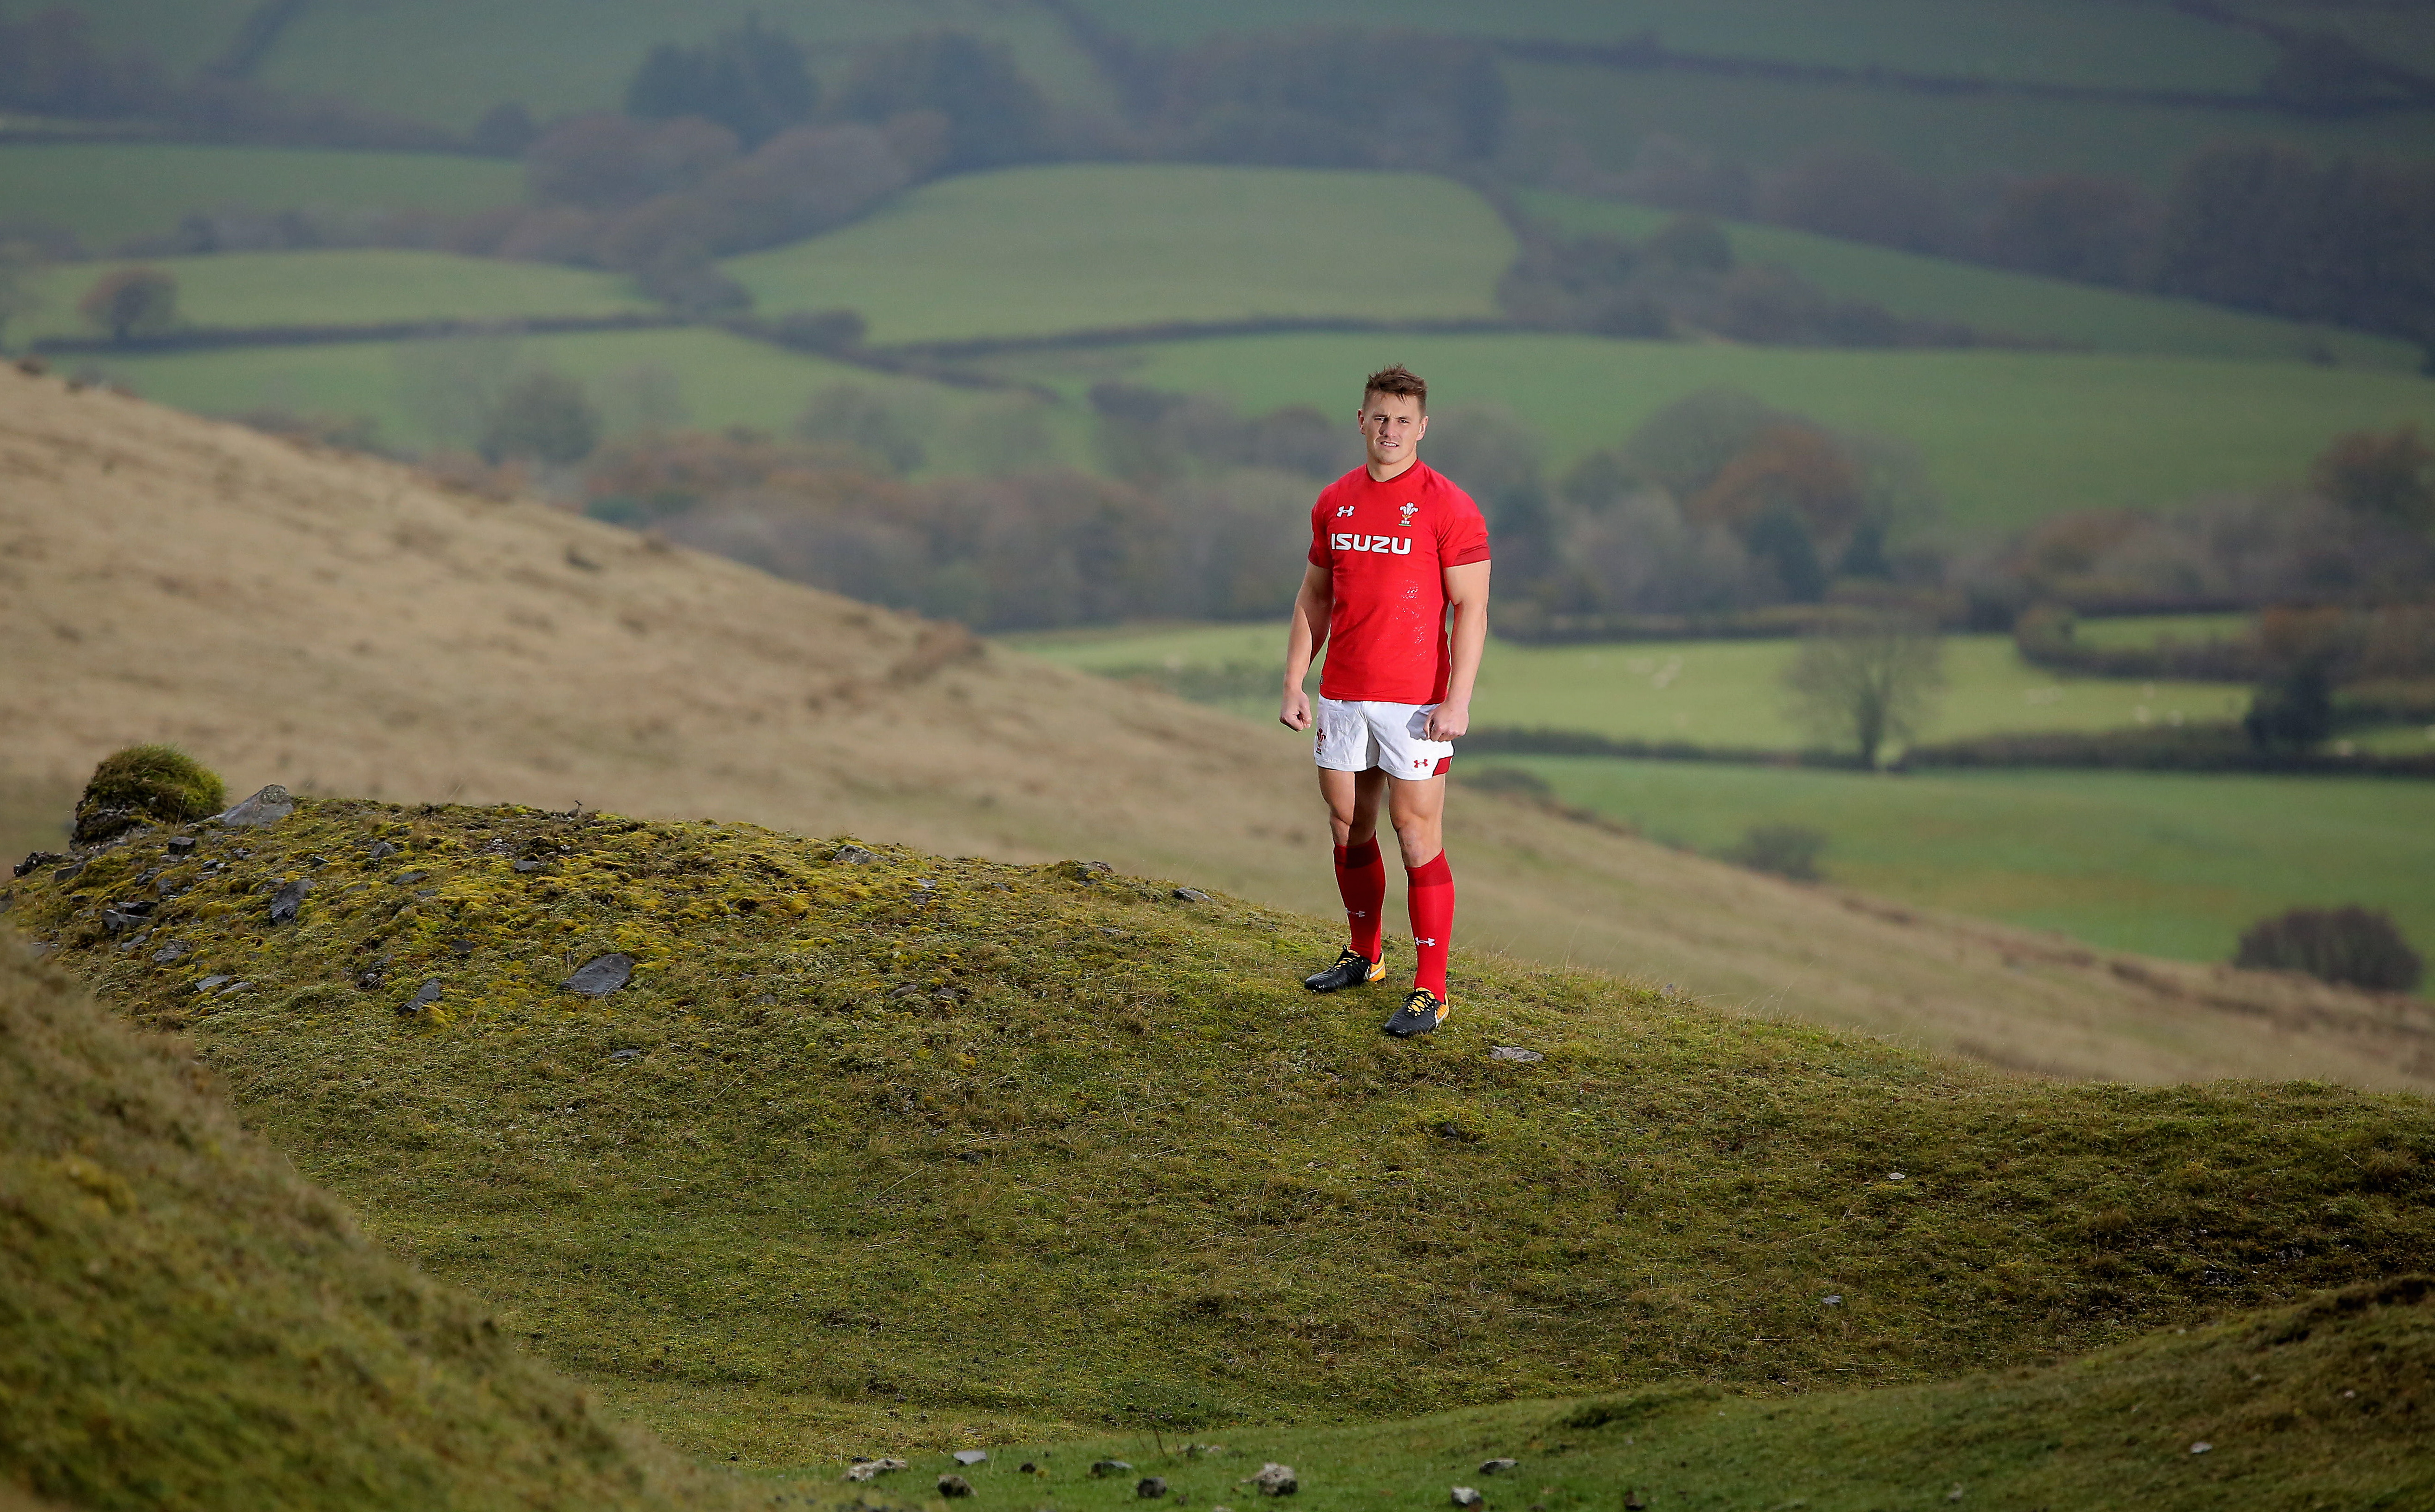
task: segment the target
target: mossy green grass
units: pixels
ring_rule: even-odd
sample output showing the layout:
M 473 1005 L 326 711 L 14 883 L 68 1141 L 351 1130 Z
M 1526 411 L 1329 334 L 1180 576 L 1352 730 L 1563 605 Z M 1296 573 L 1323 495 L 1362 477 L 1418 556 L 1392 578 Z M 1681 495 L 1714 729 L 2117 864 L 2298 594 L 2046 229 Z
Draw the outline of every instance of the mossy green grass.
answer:
M 916 1485 L 945 1469 L 966 1476 L 976 1512 L 1023 1512 L 1045 1502 L 1087 1512 L 1139 1506 L 1138 1478 L 1156 1474 L 1180 1507 L 1256 1502 L 1244 1479 L 1269 1461 L 1297 1470 L 1295 1503 L 1327 1511 L 1446 1505 L 1453 1486 L 1480 1490 L 1487 1512 L 1544 1509 L 1807 1507 L 1815 1512 L 1869 1512 L 1905 1506 L 2214 1508 L 2256 1496 L 2288 1506 L 2404 1507 L 2435 1500 L 2435 1455 L 2428 1452 L 2426 1416 L 2435 1410 L 2435 1303 L 2424 1276 L 2365 1285 L 2301 1304 L 2153 1336 L 2062 1365 L 1878 1391 L 1760 1398 L 1692 1384 L 1568 1402 L 1519 1402 L 1374 1424 L 1124 1434 L 1045 1447 L 1003 1445 L 979 1468 L 919 1454 L 904 1479 Z M 1088 1466 L 1121 1459 L 1131 1469 L 1092 1477 Z M 805 1480 L 829 1468 L 797 1467 Z
M 519 164 L 457 155 L 228 146 L 163 143 L 0 145 L 0 199 L 11 218 L 65 226 L 97 250 L 132 238 L 171 233 L 184 215 L 241 206 L 257 212 L 314 210 L 343 214 L 417 209 L 459 213 L 517 202 L 523 195 Z
M 1251 411 L 1307 403 L 1333 416 L 1357 407 L 1361 374 L 1400 360 L 1429 379 L 1433 411 L 1483 402 L 1502 404 L 1545 437 L 1556 471 L 1595 449 L 1618 445 L 1658 408 L 1705 387 L 1731 387 L 1836 426 L 1913 444 L 1945 504 L 1945 524 L 1963 531 L 2010 530 L 2067 508 L 2168 508 L 2211 492 L 2254 489 L 2297 479 L 2334 436 L 2359 428 L 2435 427 L 2435 385 L 2410 374 L 2293 364 L 2122 354 L 1988 351 L 1837 351 L 1614 340 L 1563 335 L 1369 335 L 1306 334 L 1211 339 L 998 362 L 1003 370 L 1035 376 L 1077 394 L 1101 376 L 1183 391 L 1218 391 Z
M 1740 263 L 1782 265 L 1835 296 L 1875 301 L 1901 315 L 1956 322 L 1987 333 L 2101 352 L 2323 363 L 2414 373 L 2422 358 L 2418 347 L 2404 340 L 2254 315 L 2208 304 L 2052 279 L 1830 237 L 1784 227 L 1736 221 L 1724 227 Z M 1522 191 L 1524 208 L 1568 231 L 1646 239 L 1675 219 L 1673 213 L 1641 205 L 1545 191 Z
M 167 270 L 179 283 L 179 315 L 185 325 L 211 328 L 348 325 L 413 321 L 501 322 L 531 318 L 599 317 L 660 312 L 621 275 L 545 265 L 407 249 L 367 249 L 241 253 L 148 260 L 140 265 Z M 20 336 L 94 335 L 77 314 L 77 301 L 95 280 L 130 263 L 60 265 L 45 269 L 33 283 L 41 303 Z
M 1188 1402 L 1218 1425 L 1383 1419 L 1502 1400 L 1698 1383 L 1763 1394 L 1911 1383 L 2021 1365 L 2408 1270 L 2435 1242 L 2435 1108 L 2320 1085 L 2068 1086 L 2003 1077 L 1855 1037 L 1720 1014 L 1608 978 L 1458 954 L 1450 1024 L 1417 1045 L 1383 1039 L 1384 996 L 1313 997 L 1298 980 L 1337 948 L 1335 926 L 1079 865 L 1013 867 L 717 825 L 311 799 L 271 830 L 197 830 L 197 855 L 177 860 L 158 833 L 113 848 L 64 882 L 43 872 L 9 889 L 14 915 L 133 1018 L 190 1035 L 245 1117 L 406 1255 L 497 1309 L 507 1330 L 692 1450 L 783 1465 L 869 1447 L 1071 1436 L 1142 1400 Z M 575 968 L 611 951 L 634 958 L 633 984 L 597 1000 L 561 987 Z M 143 939 L 106 932 L 101 904 L 167 882 Z M 274 893 L 311 881 L 294 924 L 268 922 Z
M 402 1264 L 204 1090 L 204 1074 L 171 1043 L 131 1033 L 57 970 L 37 964 L 19 936 L 0 933 L 0 1505 L 22 1487 L 78 1509 L 467 1509 L 729 1503 L 727 1488 L 699 1480 L 665 1451 L 604 1415 L 592 1396 L 519 1351 L 483 1306 Z
M 862 313 L 876 343 L 1021 335 L 1169 322 L 1322 317 L 1397 320 L 1496 318 L 1495 284 L 1515 253 L 1514 238 L 1487 203 L 1462 184 L 1429 175 L 1178 164 L 1071 163 L 963 176 L 925 185 L 852 226 L 793 246 L 734 258 L 722 265 L 768 312 L 847 306 Z

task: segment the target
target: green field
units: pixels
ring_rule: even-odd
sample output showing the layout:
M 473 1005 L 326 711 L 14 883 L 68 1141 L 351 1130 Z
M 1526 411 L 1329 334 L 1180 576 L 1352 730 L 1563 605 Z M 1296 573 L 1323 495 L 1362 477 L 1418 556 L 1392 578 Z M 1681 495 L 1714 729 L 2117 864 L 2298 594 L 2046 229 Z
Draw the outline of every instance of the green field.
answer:
M 1582 730 L 1615 739 L 1676 740 L 1715 747 L 1794 750 L 1811 743 L 1785 711 L 1780 676 L 1796 652 L 1791 641 L 1754 640 L 1530 647 L 1491 639 L 1472 713 L 1475 725 Z M 2206 721 L 2236 717 L 2248 706 L 2249 690 L 2217 683 L 2133 681 L 2061 675 L 2022 662 L 2009 636 L 1951 636 L 1945 663 L 1948 687 L 1922 738 L 1940 741 L 1999 732 L 2098 730 L 2169 720 Z M 1094 672 L 1282 666 L 1283 626 L 1260 624 L 1065 631 L 1008 638 L 1028 652 Z M 1225 703 L 1249 717 L 1273 718 L 1276 698 L 1263 682 L 1259 691 Z
M 844 306 L 861 311 L 878 343 L 1023 335 L 1165 321 L 1325 316 L 1400 319 L 1494 318 L 1494 286 L 1514 253 L 1513 238 L 1486 203 L 1455 182 L 1428 176 L 1212 166 L 1071 164 L 962 177 L 929 184 L 852 227 L 795 246 L 737 258 L 725 265 L 767 312 Z M 1426 236 L 1394 240 L 1392 257 L 1381 256 L 1381 224 L 1427 225 Z
M 2435 429 L 2435 383 L 2403 374 L 2267 363 L 2143 356 L 1979 351 L 1859 352 L 1622 341 L 1558 335 L 1297 335 L 1205 340 L 1040 358 L 1004 359 L 997 366 L 1078 391 L 1100 375 L 1174 389 L 1220 391 L 1252 410 L 1296 403 L 1350 413 L 1362 374 L 1390 361 L 1405 361 L 1430 380 L 1433 409 L 1481 402 L 1502 403 L 1546 437 L 1558 470 L 1587 451 L 1618 444 L 1656 408 L 1701 388 L 1726 385 L 1839 427 L 1905 439 L 1919 448 L 1953 524 L 1967 529 L 2012 529 L 2062 509 L 2174 507 L 2204 494 L 2298 478 L 2331 438 L 2349 430 L 2410 423 Z
M 548 265 L 402 249 L 342 249 L 231 254 L 148 260 L 142 265 L 166 270 L 179 282 L 179 313 L 184 324 L 205 327 L 342 324 L 427 320 L 497 321 L 534 317 L 584 317 L 659 312 L 660 306 L 639 295 L 624 276 Z M 95 280 L 126 263 L 60 265 L 43 270 L 33 285 L 43 303 L 17 337 L 94 334 L 76 313 L 77 301 Z
M 1563 800 L 1637 824 L 1653 836 L 1717 853 L 1758 823 L 1799 823 L 1829 837 L 1821 864 L 1830 881 L 1889 899 L 2065 933 L 2095 945 L 2185 959 L 2228 961 L 2243 927 L 2290 907 L 2359 903 L 2389 910 L 2423 953 L 2435 950 L 2435 782 L 2381 780 L 2029 771 L 1881 777 L 1817 770 L 1575 758 L 1479 756 L 1472 766 L 1519 766 L 1546 779 Z
M 168 233 L 186 214 L 237 207 L 265 212 L 291 209 L 346 214 L 415 209 L 458 213 L 519 201 L 524 188 L 518 163 L 448 155 L 215 146 L 173 144 L 69 144 L 35 146 L 0 144 L 0 203 L 8 217 L 70 228 L 93 249 L 106 249 L 132 237 Z
M 1775 226 L 1730 222 L 1725 229 L 1743 263 L 1782 265 L 1834 295 L 1874 301 L 1901 315 L 1959 322 L 1979 331 L 2105 352 L 2276 360 L 2321 361 L 2415 372 L 2422 356 L 2417 347 L 2406 341 L 2252 315 L 2194 301 L 2136 294 L 1895 250 Z M 1672 213 L 1643 206 L 1543 191 L 1523 191 L 1525 208 L 1569 230 L 1644 239 L 1673 220 Z
M 1397 25 L 1428 31 L 1605 43 L 1651 29 L 1672 49 L 1796 62 L 2107 87 L 2238 91 L 2254 86 L 2274 56 L 2259 39 L 2180 15 L 2164 6 L 2109 4 L 2102 0 L 2009 0 L 1957 6 L 1946 0 L 1810 0 L 1789 7 L 1773 0 L 1525 0 L 1491 8 L 1443 0 L 1383 7 L 1374 0 L 1246 0 L 1221 9 L 1177 0 L 1089 0 L 1108 21 L 1142 35 L 1183 41 L 1218 33 L 1324 25 Z
M 884 394 L 938 427 L 926 433 L 934 468 L 953 471 L 979 465 L 990 419 L 1025 402 L 895 378 L 702 328 L 526 336 L 508 343 L 475 339 L 455 344 L 475 378 L 493 380 L 503 372 L 549 366 L 584 381 L 596 401 L 610 404 L 623 376 L 648 369 L 672 379 L 688 424 L 707 428 L 741 425 L 784 435 L 817 390 L 838 384 L 854 384 Z M 80 366 L 124 380 L 147 399 L 205 413 L 234 414 L 258 408 L 372 417 L 386 444 L 415 450 L 454 439 L 435 433 L 424 407 L 416 404 L 417 363 L 446 343 L 405 342 L 227 350 L 112 358 Z M 1045 418 L 1052 446 L 1079 452 L 1085 442 L 1074 416 L 1051 410 Z
M 1856 146 L 1883 153 L 1913 170 L 1955 181 L 2065 172 L 2138 179 L 2162 191 L 2191 154 L 2226 140 L 2284 142 L 2319 154 L 2424 157 L 2427 150 L 2426 117 L 2409 112 L 2343 117 L 2255 114 L 2125 102 L 1919 94 L 1842 83 L 1792 83 L 1669 73 L 1621 72 L 1588 66 L 1512 63 L 1506 70 L 1514 95 L 1582 146 L 1593 163 L 1620 172 L 1647 136 L 1656 132 L 1766 168 L 1783 166 L 1822 146 Z
M 390 112 L 462 128 L 501 100 L 522 101 L 538 117 L 617 108 L 633 70 L 652 46 L 669 41 L 698 44 L 752 16 L 785 29 L 813 49 L 816 71 L 839 77 L 853 44 L 924 29 L 955 27 L 1005 43 L 1044 91 L 1066 100 L 1097 105 L 1105 98 L 1102 85 L 1053 19 L 1030 9 L 992 5 L 986 0 L 924 0 L 908 7 L 872 7 L 834 0 L 727 0 L 673 8 L 658 0 L 520 0 L 514 5 L 483 4 L 478 0 L 427 0 L 419 4 L 313 5 L 288 28 L 258 75 L 267 83 L 308 92 L 342 88 L 352 99 Z
M 2084 644 L 2106 648 L 2150 646 L 2170 641 L 2186 644 L 2210 640 L 2244 638 L 2254 629 L 2254 617 L 2245 614 L 2223 613 L 2116 617 L 2078 620 L 2074 626 L 2074 639 Z

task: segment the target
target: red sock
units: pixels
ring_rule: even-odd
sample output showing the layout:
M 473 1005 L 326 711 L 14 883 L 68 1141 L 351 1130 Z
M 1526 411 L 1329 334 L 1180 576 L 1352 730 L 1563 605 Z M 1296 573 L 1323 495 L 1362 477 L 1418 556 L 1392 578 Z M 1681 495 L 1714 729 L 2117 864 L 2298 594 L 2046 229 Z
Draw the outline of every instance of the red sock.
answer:
M 1382 958 L 1382 913 L 1386 890 L 1384 869 L 1375 837 L 1357 846 L 1335 848 L 1336 876 L 1349 920 L 1350 949 L 1374 963 Z
M 1446 969 L 1455 904 L 1455 886 L 1443 850 L 1418 868 L 1407 868 L 1407 898 L 1410 921 L 1417 947 L 1417 962 L 1414 987 L 1430 989 L 1442 1002 L 1447 999 Z

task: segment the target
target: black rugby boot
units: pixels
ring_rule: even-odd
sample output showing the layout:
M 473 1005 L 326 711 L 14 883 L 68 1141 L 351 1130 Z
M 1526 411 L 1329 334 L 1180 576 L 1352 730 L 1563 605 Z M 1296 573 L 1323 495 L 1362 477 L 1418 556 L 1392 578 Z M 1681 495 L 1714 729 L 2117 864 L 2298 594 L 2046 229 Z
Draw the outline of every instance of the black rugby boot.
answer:
M 1407 994 L 1401 1007 L 1382 1027 L 1385 1033 L 1397 1038 L 1409 1038 L 1431 1033 L 1444 1020 L 1451 1006 L 1425 988 L 1414 988 Z
M 1385 973 L 1383 952 L 1380 959 L 1374 962 L 1348 949 L 1341 953 L 1336 962 L 1327 969 L 1305 977 L 1304 984 L 1309 990 L 1326 992 L 1373 983 L 1382 979 Z

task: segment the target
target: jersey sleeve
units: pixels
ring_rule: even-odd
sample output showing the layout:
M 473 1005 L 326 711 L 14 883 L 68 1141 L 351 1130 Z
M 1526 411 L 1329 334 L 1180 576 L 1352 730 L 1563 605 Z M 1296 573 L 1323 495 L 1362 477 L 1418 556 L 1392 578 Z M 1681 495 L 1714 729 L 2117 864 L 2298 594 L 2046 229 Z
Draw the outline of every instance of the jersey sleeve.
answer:
M 1476 503 L 1466 494 L 1455 490 L 1449 506 L 1442 514 L 1439 528 L 1439 558 L 1442 566 L 1448 567 L 1466 565 L 1491 559 L 1490 542 L 1484 519 Z
M 1312 508 L 1311 519 L 1312 541 L 1306 558 L 1310 565 L 1324 567 L 1331 565 L 1332 558 L 1329 552 L 1325 524 L 1326 513 L 1326 494 L 1322 493 Z

